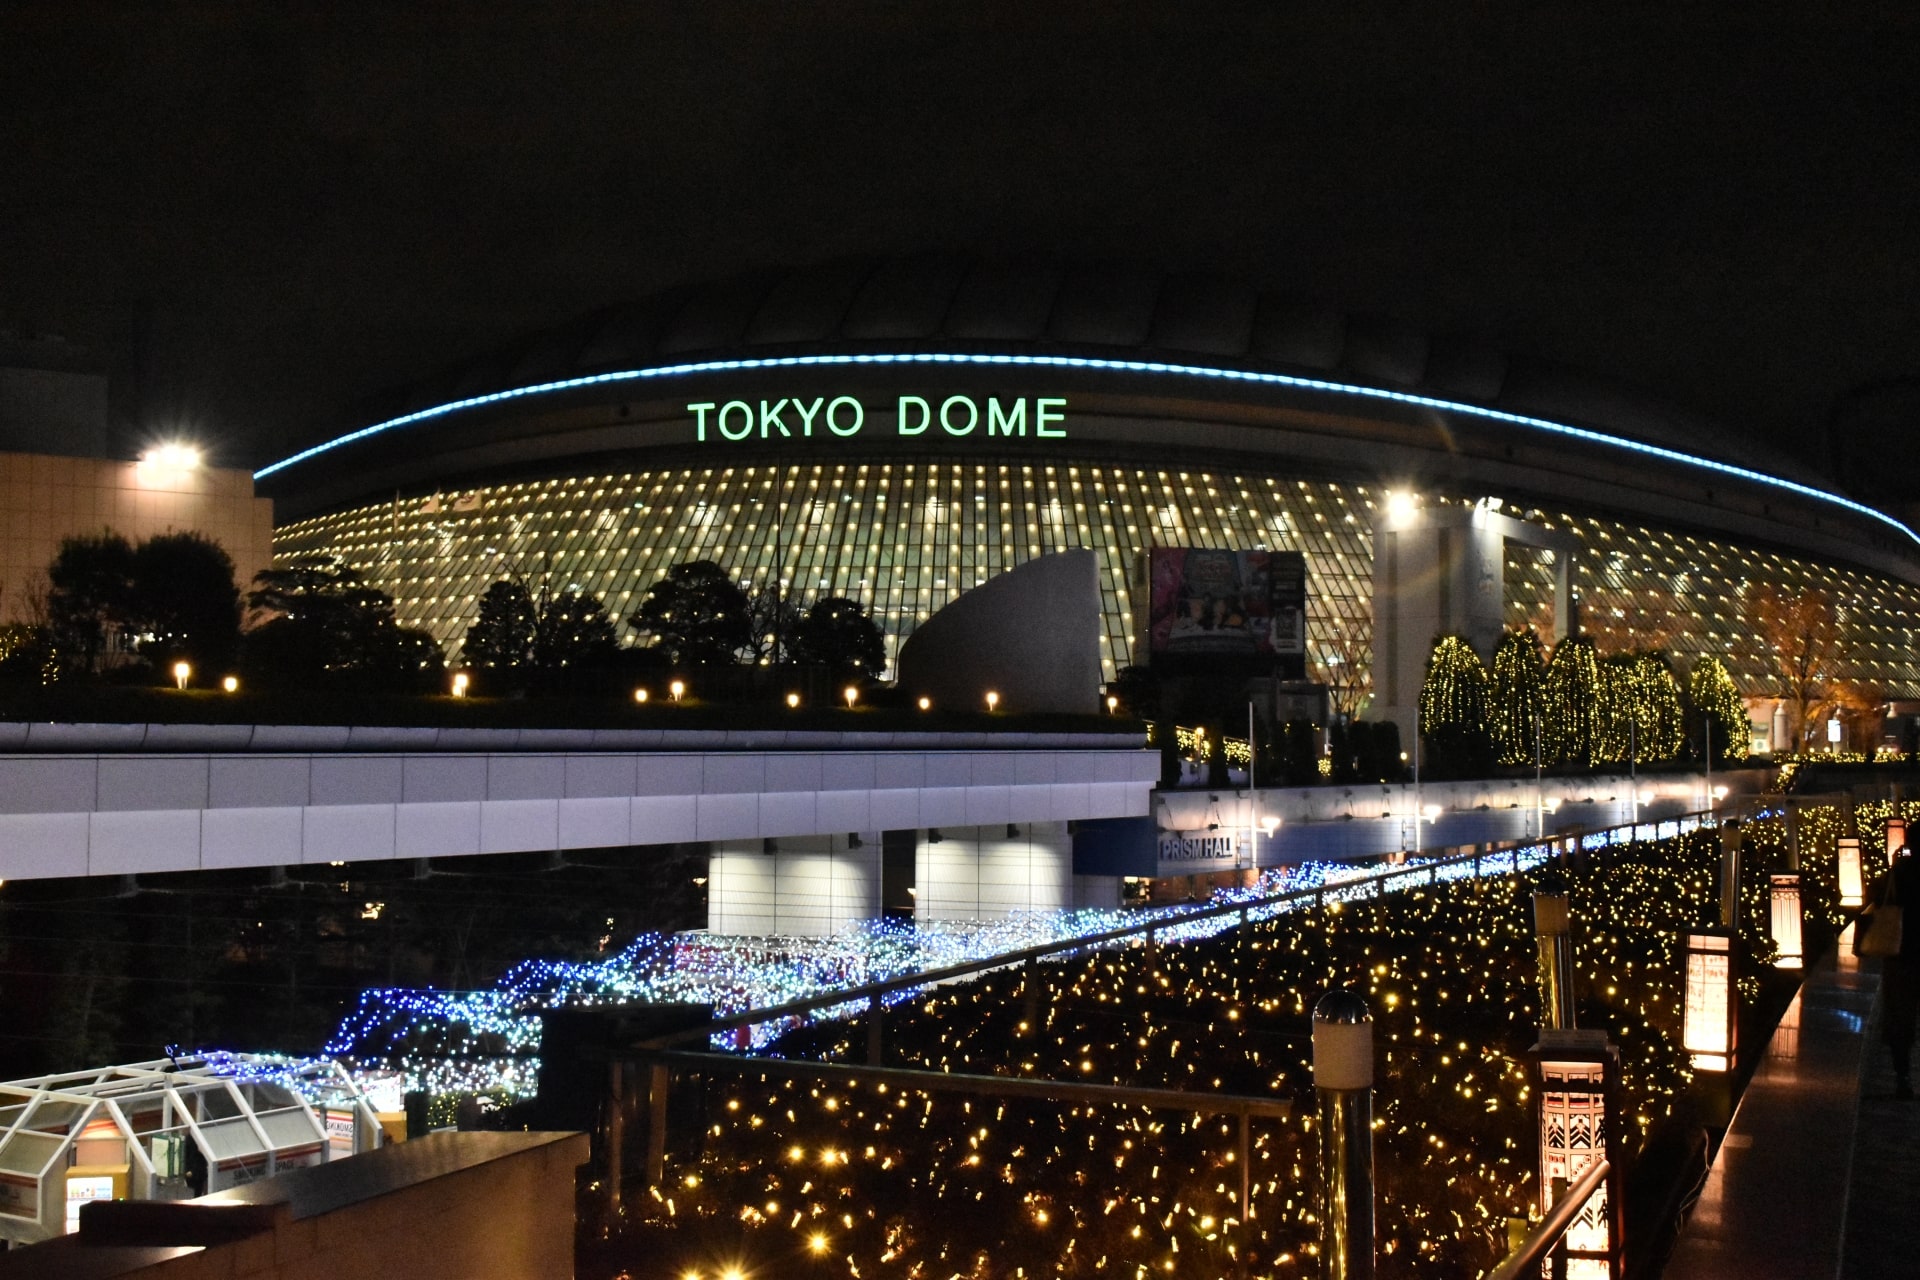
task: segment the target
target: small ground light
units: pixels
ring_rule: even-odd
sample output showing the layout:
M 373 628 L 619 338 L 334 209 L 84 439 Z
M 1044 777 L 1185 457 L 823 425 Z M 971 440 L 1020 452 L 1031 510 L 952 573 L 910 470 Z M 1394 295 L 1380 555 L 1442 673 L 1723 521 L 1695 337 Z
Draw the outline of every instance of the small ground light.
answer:
M 931 710 L 931 701 L 929 697 L 923 696 L 918 699 L 917 706 L 923 712 Z
M 670 683 L 669 688 L 670 695 L 673 700 L 677 701 L 681 699 L 685 691 L 686 686 L 681 680 L 675 680 Z
M 843 691 L 843 695 L 850 710 L 854 707 L 858 699 L 858 688 L 850 686 Z
M 791 692 L 786 695 L 786 705 L 791 709 L 796 709 L 800 704 L 800 694 Z
M 816 1233 L 809 1239 L 809 1249 L 816 1254 L 824 1254 L 829 1247 L 827 1239 L 823 1234 Z
M 458 672 L 452 676 L 452 696 L 456 698 L 464 698 L 467 694 L 470 682 L 470 676 L 464 672 Z
M 998 692 L 990 691 L 985 696 L 987 705 L 990 712 L 996 710 L 999 700 Z
M 649 693 L 647 689 L 643 688 L 635 688 L 633 695 L 634 701 L 638 704 L 643 704 L 647 702 L 649 698 Z
M 1106 698 L 1106 706 L 1110 715 L 1116 713 L 1118 705 L 1118 700 L 1116 696 L 1108 695 Z
M 192 670 L 190 664 L 184 661 L 179 661 L 172 666 L 172 674 L 176 682 L 176 687 L 181 690 L 186 690 Z
M 229 694 L 238 692 L 239 686 L 239 681 L 236 676 L 228 675 L 222 679 L 222 689 Z

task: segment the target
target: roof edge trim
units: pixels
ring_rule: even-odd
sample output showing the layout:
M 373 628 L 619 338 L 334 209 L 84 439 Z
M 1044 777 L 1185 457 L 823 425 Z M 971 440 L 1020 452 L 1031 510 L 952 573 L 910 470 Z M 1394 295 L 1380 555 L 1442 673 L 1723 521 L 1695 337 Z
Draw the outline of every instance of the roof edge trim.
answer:
M 1334 393 L 1467 415 L 1654 457 L 1768 486 L 1826 503 L 1878 521 L 1920 546 L 1920 534 L 1887 513 L 1830 491 L 1725 462 L 1546 419 L 1409 392 L 1278 373 L 1166 362 L 1038 354 L 912 352 L 908 353 L 830 354 L 700 361 L 608 372 L 534 384 L 460 399 L 372 424 L 290 455 L 253 473 L 256 481 L 348 444 L 417 422 L 491 404 L 607 384 L 760 369 L 852 365 L 918 365 L 941 364 L 1069 368 L 1131 374 L 1155 374 L 1223 380 Z

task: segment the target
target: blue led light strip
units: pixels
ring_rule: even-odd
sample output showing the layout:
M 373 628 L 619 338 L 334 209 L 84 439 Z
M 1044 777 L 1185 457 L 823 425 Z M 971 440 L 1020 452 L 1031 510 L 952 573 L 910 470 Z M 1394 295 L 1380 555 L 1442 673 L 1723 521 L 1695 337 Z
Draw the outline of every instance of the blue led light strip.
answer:
M 824 366 L 949 364 L 1086 369 L 1109 372 L 1167 374 L 1336 393 L 1427 408 L 1516 425 L 1590 443 L 1601 444 L 1746 480 L 1824 502 L 1882 522 L 1920 546 L 1920 536 L 1899 520 L 1869 506 L 1811 486 L 1723 462 L 1544 419 L 1406 392 L 1281 374 L 1159 362 L 1046 355 L 945 353 L 881 353 L 877 354 L 818 355 L 705 361 L 613 372 L 547 382 L 457 400 L 376 423 L 312 447 L 260 469 L 253 477 L 258 480 L 331 450 L 395 428 L 483 405 L 600 385 L 723 372 Z

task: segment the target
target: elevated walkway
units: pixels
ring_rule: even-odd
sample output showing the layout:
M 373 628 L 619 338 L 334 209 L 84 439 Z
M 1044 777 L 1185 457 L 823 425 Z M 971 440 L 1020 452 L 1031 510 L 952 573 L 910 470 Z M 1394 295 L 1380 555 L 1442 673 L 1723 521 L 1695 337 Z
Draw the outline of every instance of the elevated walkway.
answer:
M 1879 963 L 1853 957 L 1851 928 L 1842 933 L 1837 949 L 1816 964 L 1776 1030 L 1732 1119 L 1699 1200 L 1663 1273 L 1667 1280 L 1716 1280 L 1762 1276 L 1783 1280 L 1912 1276 L 1920 1243 L 1920 1103 L 1895 1100 L 1889 1056 L 1878 1038 Z

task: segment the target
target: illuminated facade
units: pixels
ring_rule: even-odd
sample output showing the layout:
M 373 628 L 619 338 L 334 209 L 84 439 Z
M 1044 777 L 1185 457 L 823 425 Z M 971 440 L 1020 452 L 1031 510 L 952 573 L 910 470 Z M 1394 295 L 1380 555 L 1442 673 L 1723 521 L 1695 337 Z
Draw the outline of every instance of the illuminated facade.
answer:
M 1920 694 L 1920 664 L 1907 641 L 1920 618 L 1920 540 L 1896 522 L 1711 432 L 1626 400 L 1561 389 L 1500 356 L 1289 304 L 1236 287 L 1162 277 L 918 262 L 836 265 L 688 291 L 585 320 L 368 411 L 351 432 L 261 470 L 258 480 L 291 519 L 277 530 L 276 555 L 336 554 L 395 596 L 402 622 L 429 630 L 454 654 L 488 584 L 503 577 L 598 593 L 621 620 L 671 564 L 711 558 L 748 584 L 779 579 L 797 604 L 831 593 L 863 601 L 887 633 L 889 653 L 935 610 L 988 577 L 1042 554 L 1085 546 L 1101 557 L 1103 675 L 1142 658 L 1143 552 L 1154 545 L 1302 551 L 1309 567 L 1309 670 L 1356 701 L 1368 691 L 1375 512 L 1394 489 L 1433 503 L 1498 500 L 1506 513 L 1574 536 L 1581 624 L 1604 649 L 1663 645 L 1681 661 L 1719 651 L 1747 694 L 1763 692 L 1764 643 L 1742 616 L 1749 583 L 1824 590 L 1833 600 L 1851 641 L 1851 676 L 1901 697 Z M 1503 572 L 1506 621 L 1552 629 L 1554 552 L 1510 546 Z

